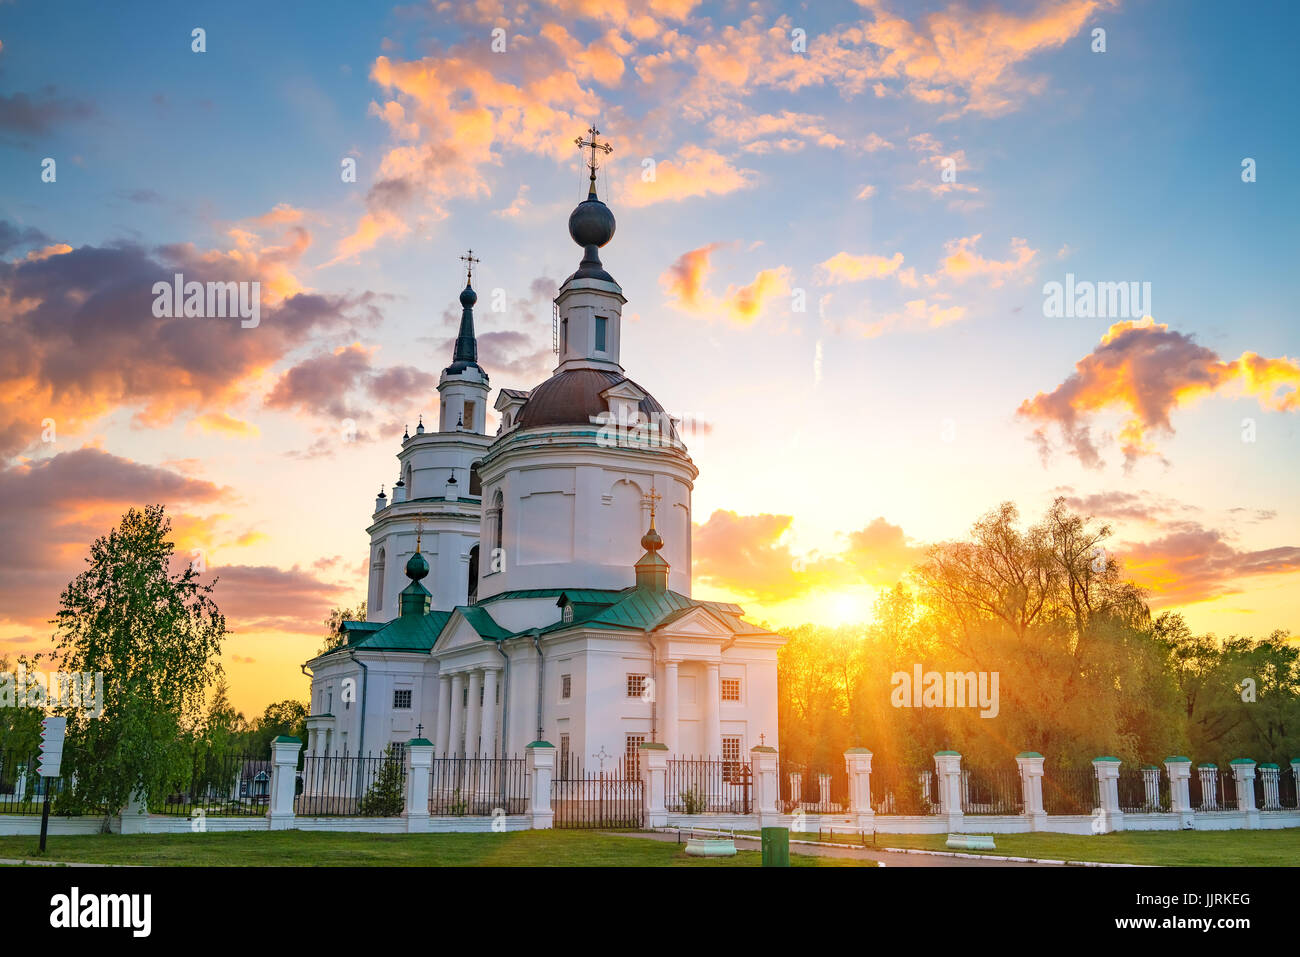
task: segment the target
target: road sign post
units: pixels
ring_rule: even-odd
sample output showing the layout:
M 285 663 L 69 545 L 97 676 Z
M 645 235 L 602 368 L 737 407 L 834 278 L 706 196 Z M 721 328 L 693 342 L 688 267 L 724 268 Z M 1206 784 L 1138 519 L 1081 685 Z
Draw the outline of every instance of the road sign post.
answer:
M 44 792 L 39 846 L 43 853 L 46 848 L 50 802 L 50 781 L 60 775 L 63 746 L 66 732 L 66 718 L 61 716 L 47 716 L 42 721 L 41 737 L 37 772 L 42 781 L 42 787 Z

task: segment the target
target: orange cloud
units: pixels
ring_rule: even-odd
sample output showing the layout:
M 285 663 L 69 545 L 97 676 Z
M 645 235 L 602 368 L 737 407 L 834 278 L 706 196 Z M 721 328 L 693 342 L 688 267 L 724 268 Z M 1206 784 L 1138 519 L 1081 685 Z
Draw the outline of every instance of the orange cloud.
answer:
M 749 324 L 764 314 L 770 305 L 790 294 L 790 270 L 785 266 L 761 270 L 750 283 L 742 286 L 730 285 L 721 297 L 714 296 L 706 288 L 706 280 L 712 271 L 711 256 L 717 250 L 733 244 L 715 243 L 688 252 L 679 257 L 660 277 L 660 283 L 671 299 L 669 305 L 689 314 L 705 318 L 725 318 L 743 325 Z
M 697 196 L 720 195 L 753 187 L 757 181 L 756 175 L 752 170 L 737 169 L 723 156 L 715 151 L 689 144 L 680 149 L 676 158 L 660 161 L 655 165 L 653 178 L 646 180 L 642 170 L 633 171 L 623 182 L 623 200 L 627 205 L 638 207 L 664 201 L 676 201 Z
M 991 287 L 998 287 L 1009 279 L 1024 276 L 1037 255 L 1037 250 L 1030 248 L 1024 239 L 1013 237 L 1011 241 L 1011 257 L 1002 261 L 987 259 L 974 250 L 982 234 L 976 234 L 972 236 L 948 241 L 945 245 L 947 254 L 942 261 L 938 276 L 962 282 L 974 277 L 987 277 Z
M 896 274 L 903 265 L 903 254 L 897 251 L 891 258 L 872 254 L 855 255 L 842 251 L 821 263 L 818 267 L 827 282 L 834 284 L 881 278 Z
M 1256 550 L 1242 550 L 1233 546 L 1222 532 L 1191 522 L 1175 523 L 1169 534 L 1149 542 L 1126 544 L 1117 549 L 1127 575 L 1152 593 L 1151 605 L 1156 608 L 1209 600 L 1243 591 L 1239 579 L 1300 572 L 1300 547 L 1285 546 Z
M 1075 372 L 1049 393 L 1041 393 L 1021 403 L 1017 415 L 1043 424 L 1032 433 L 1045 458 L 1051 451 L 1046 428 L 1054 426 L 1071 451 L 1083 465 L 1097 469 L 1103 464 L 1091 431 L 1099 413 L 1115 410 L 1126 416 L 1116 436 L 1128 468 L 1141 457 L 1155 454 L 1155 437 L 1173 434 L 1171 414 L 1200 398 L 1216 394 L 1254 397 L 1263 409 L 1281 412 L 1300 410 L 1300 362 L 1284 357 L 1269 359 L 1248 351 L 1228 362 L 1190 337 L 1146 317 L 1112 324 L 1096 349 L 1075 363 Z
M 233 437 L 249 438 L 256 437 L 261 433 L 255 425 L 233 417 L 223 412 L 207 412 L 193 419 L 193 425 L 202 432 L 220 434 Z

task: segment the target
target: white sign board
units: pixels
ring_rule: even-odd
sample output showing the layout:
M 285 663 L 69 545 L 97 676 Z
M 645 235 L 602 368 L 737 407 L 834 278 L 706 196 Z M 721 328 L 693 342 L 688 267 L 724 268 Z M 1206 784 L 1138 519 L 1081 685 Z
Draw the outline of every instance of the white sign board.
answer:
M 66 730 L 66 718 L 61 716 L 50 716 L 42 719 L 42 725 L 38 772 L 39 777 L 60 777 L 61 759 Z

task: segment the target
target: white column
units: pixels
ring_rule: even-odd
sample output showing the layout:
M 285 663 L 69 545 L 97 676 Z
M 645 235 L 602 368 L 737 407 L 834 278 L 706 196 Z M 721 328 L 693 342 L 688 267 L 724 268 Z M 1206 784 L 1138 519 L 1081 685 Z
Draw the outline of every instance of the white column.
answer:
M 482 752 L 491 758 L 499 753 L 496 745 L 497 723 L 497 681 L 498 669 L 485 669 L 484 680 L 483 709 L 482 720 Z
M 705 725 L 704 730 L 703 757 L 721 758 L 720 707 L 720 663 L 710 662 L 706 664 L 705 702 Z
M 407 831 L 411 833 L 422 833 L 428 830 L 431 771 L 434 747 L 426 739 L 414 739 L 408 745 L 406 752 L 406 796 L 404 814 L 407 820 Z
M 1252 829 L 1259 828 L 1259 812 L 1256 804 L 1254 782 L 1256 774 L 1256 762 L 1250 759 L 1238 758 L 1230 762 L 1235 784 L 1238 810 L 1246 815 L 1247 827 Z
M 465 753 L 471 755 L 478 755 L 481 751 L 478 741 L 481 729 L 482 707 L 480 699 L 482 684 L 482 671 L 474 670 L 469 673 L 467 713 L 465 727 Z
M 537 741 L 529 744 L 526 749 L 527 765 L 531 787 L 529 809 L 532 829 L 548 829 L 553 827 L 554 813 L 551 803 L 551 791 L 556 759 L 556 748 L 548 742 Z
M 294 805 L 296 786 L 296 769 L 301 743 L 299 739 L 287 736 L 279 736 L 272 743 L 272 773 L 268 827 L 272 830 L 289 829 L 293 827 L 295 814 Z
M 849 787 L 849 811 L 855 826 L 862 830 L 874 829 L 874 812 L 870 795 L 870 776 L 872 757 L 872 752 L 865 748 L 851 748 L 844 753 Z
M 1015 756 L 1021 777 L 1024 814 L 1028 820 L 1030 831 L 1042 831 L 1047 823 L 1042 794 L 1042 782 L 1044 770 L 1044 758 L 1039 752 L 1023 752 Z
M 939 780 L 939 794 L 941 807 L 946 818 L 949 832 L 961 832 L 963 823 L 963 813 L 961 799 L 961 754 L 955 751 L 938 751 L 934 756 L 936 772 Z
M 442 674 L 439 678 L 438 722 L 436 737 L 436 753 L 439 758 L 447 756 L 449 750 L 452 697 L 452 680 L 450 675 Z
M 664 685 L 659 696 L 661 706 L 662 741 L 667 747 L 670 756 L 677 757 L 679 746 L 678 694 L 679 678 L 677 661 L 665 661 L 664 666 Z
M 1184 756 L 1169 756 L 1164 762 L 1170 781 L 1171 810 L 1179 816 L 1179 826 L 1183 829 L 1194 828 L 1194 812 L 1190 803 L 1189 779 L 1191 772 L 1191 760 Z
M 1115 757 L 1105 756 L 1093 759 L 1093 766 L 1098 782 L 1100 806 L 1097 812 L 1098 816 L 1093 825 L 1093 833 L 1106 833 L 1123 830 L 1123 814 L 1120 808 L 1118 789 L 1118 779 L 1121 761 Z
M 448 748 L 444 753 L 448 755 L 459 755 L 464 753 L 463 740 L 464 716 L 463 696 L 464 690 L 464 673 L 457 672 L 452 675 L 450 697 L 451 701 L 449 723 L 449 739 Z

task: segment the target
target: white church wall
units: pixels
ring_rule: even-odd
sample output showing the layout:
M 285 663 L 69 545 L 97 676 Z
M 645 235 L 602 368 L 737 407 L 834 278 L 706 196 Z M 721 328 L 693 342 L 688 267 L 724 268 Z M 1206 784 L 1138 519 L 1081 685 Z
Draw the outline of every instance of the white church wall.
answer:
M 528 599 L 512 599 L 495 602 L 485 606 L 489 614 L 502 628 L 515 632 L 534 627 L 544 627 L 560 620 L 561 612 L 556 603 L 557 597 L 543 597 Z

